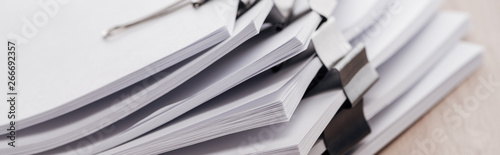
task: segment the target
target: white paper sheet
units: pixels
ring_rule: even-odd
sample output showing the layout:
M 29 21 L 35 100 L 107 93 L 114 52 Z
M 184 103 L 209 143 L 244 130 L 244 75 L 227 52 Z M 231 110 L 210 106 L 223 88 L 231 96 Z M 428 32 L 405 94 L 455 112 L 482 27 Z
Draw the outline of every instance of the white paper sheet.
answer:
M 445 54 L 450 49 L 454 46 L 467 31 L 469 23 L 467 15 L 456 13 L 443 12 L 438 14 L 420 33 L 395 55 L 385 63 L 380 66 L 377 70 L 380 76 L 380 80 L 364 95 L 365 101 L 365 105 L 364 109 L 365 115 L 368 119 L 373 117 L 373 116 L 395 100 L 401 95 L 409 89 L 435 65 Z
M 351 152 L 353 154 L 373 154 L 380 150 L 408 127 L 416 121 L 456 87 L 476 70 L 480 66 L 482 58 L 481 53 L 483 49 L 477 45 L 466 43 L 460 43 L 446 55 L 444 59 L 413 88 L 369 121 L 372 131 L 369 135 L 362 140 Z
M 94 1 L 49 1 L 31 1 L 27 3 L 23 1 L 6 1 L 1 6 L 6 6 L 2 11 L 9 12 L 0 14 L 1 20 L 13 22 L 2 26 L 0 34 L 9 38 L 16 38 L 20 45 L 18 71 L 18 89 L 22 95 L 22 103 L 18 104 L 18 109 L 23 112 L 16 118 L 18 130 L 50 119 L 84 106 L 103 97 L 115 92 L 158 72 L 202 51 L 229 37 L 229 33 L 232 29 L 237 4 L 233 0 L 208 2 L 203 8 L 195 9 L 190 6 L 186 6 L 170 14 L 134 27 L 120 34 L 111 40 L 103 40 L 102 31 L 117 25 L 129 22 L 151 14 L 170 4 L 174 1 L 149 0 L 145 1 L 120 1 L 116 0 Z M 0 122 L 0 127 L 7 128 L 7 117 L 1 117 Z M 1 109 L 9 108 L 2 104 Z M 3 129 L 0 134 L 7 132 Z M 3 36 L 1 41 L 6 42 Z M 1 48 L 6 48 L 4 43 Z
M 169 154 L 270 154 L 291 153 L 296 154 L 301 153 L 305 155 L 314 143 L 315 138 L 309 144 L 305 143 L 308 146 L 303 146 L 307 136 L 313 137 L 318 137 L 322 130 L 344 102 L 346 98 L 343 94 L 342 90 L 337 89 L 333 89 L 309 97 L 302 100 L 292 118 L 289 122 L 254 129 L 226 136 L 202 143 L 166 153 Z
M 187 111 L 203 103 L 249 78 L 299 53 L 305 49 L 309 42 L 311 33 L 318 26 L 320 18 L 316 13 L 310 13 L 286 27 L 286 28 L 278 33 L 272 32 L 264 32 L 253 38 L 224 57 L 178 88 L 154 102 L 165 106 L 154 112 L 160 114 L 154 119 L 159 119 L 166 122 L 175 118 Z M 149 140 L 146 139 L 141 142 L 137 141 L 133 141 L 125 144 L 117 148 L 104 152 L 106 154 L 129 149 L 138 144 Z

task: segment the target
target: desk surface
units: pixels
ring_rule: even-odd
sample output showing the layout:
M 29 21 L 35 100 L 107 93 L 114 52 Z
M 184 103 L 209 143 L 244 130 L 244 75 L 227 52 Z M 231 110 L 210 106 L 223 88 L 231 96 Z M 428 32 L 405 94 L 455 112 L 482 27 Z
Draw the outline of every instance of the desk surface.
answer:
M 500 39 L 500 1 L 496 0 L 445 0 L 443 4 L 442 10 L 462 11 L 468 12 L 471 18 L 471 27 L 463 40 L 479 44 L 485 47 L 483 63 L 480 69 L 477 71 L 414 124 L 410 127 L 379 153 L 382 154 L 406 154 L 410 155 L 431 154 L 500 154 Z M 490 77 L 494 83 L 480 83 L 481 79 L 489 80 Z

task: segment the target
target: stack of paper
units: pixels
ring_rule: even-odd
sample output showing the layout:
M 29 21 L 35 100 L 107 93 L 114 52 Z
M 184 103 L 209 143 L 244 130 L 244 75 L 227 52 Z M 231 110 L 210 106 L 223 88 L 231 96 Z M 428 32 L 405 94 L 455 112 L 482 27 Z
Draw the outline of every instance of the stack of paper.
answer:
M 228 38 L 233 28 L 235 14 L 237 3 L 231 0 L 207 3 L 205 7 L 197 10 L 191 7 L 184 7 L 173 13 L 153 21 L 147 22 L 116 37 L 111 40 L 102 40 L 102 31 L 123 23 L 138 19 L 171 4 L 171 1 L 150 1 L 141 2 L 125 1 L 74 2 L 61 4 L 55 3 L 49 20 L 48 15 L 45 22 L 27 20 L 24 16 L 32 17 L 34 12 L 42 9 L 28 6 L 38 6 L 36 2 L 9 1 L 5 4 L 8 14 L 2 14 L 2 19 L 9 21 L 17 21 L 21 18 L 25 19 L 23 23 L 9 24 L 1 28 L 1 34 L 15 41 L 23 47 L 23 63 L 19 63 L 19 79 L 23 84 L 18 86 L 18 90 L 23 90 L 23 104 L 19 104 L 19 109 L 23 109 L 23 114 L 16 117 L 17 129 L 22 129 L 46 121 L 82 107 L 129 86 L 154 74 L 178 63 Z M 6 117 L 2 117 L 0 127 L 7 128 L 9 124 Z M 6 104 L 2 104 L 2 109 L 7 109 Z M 0 133 L 7 133 L 7 130 L 1 130 Z
M 482 50 L 480 46 L 468 43 L 459 43 L 446 55 L 444 59 L 422 79 L 418 82 L 416 86 L 407 92 L 394 102 L 374 117 L 368 121 L 373 132 L 360 142 L 351 152 L 353 154 L 372 154 L 376 153 L 395 138 L 414 122 L 429 110 L 444 97 L 476 70 L 480 66 L 482 58 L 481 54 Z
M 412 110 L 410 106 L 404 106 L 407 110 L 388 110 L 394 108 L 385 108 L 386 106 L 378 105 L 375 101 L 388 99 L 380 94 L 377 99 L 366 99 L 366 104 L 365 111 L 372 110 L 369 108 L 384 109 L 375 117 L 368 115 L 369 123 L 374 129 L 373 133 L 363 140 L 352 152 L 362 154 L 373 154 L 380 149 L 399 133 L 440 99 L 452 88 L 471 73 L 478 65 L 480 61 L 480 57 L 479 48 L 463 47 L 466 45 L 460 45 L 461 49 L 466 50 L 469 54 L 460 53 L 461 59 L 456 59 L 458 54 L 451 54 L 443 60 L 442 58 L 445 54 L 452 46 L 457 44 L 459 39 L 465 32 L 467 28 L 467 16 L 455 13 L 443 12 L 436 17 L 422 31 L 394 56 L 382 65 L 379 68 L 382 86 L 375 86 L 371 91 L 379 93 L 391 90 L 394 94 L 390 94 L 396 97 L 401 95 L 418 80 L 422 75 L 427 74 L 425 79 L 434 79 L 439 78 L 444 79 L 437 82 L 433 82 L 434 86 L 430 86 L 422 81 L 417 84 L 422 86 L 416 86 L 410 90 L 409 94 L 415 89 L 426 89 L 427 93 L 420 91 L 412 94 L 420 95 L 420 100 L 413 97 L 408 97 L 407 101 L 404 99 L 400 99 L 391 105 L 397 104 L 402 106 L 409 102 L 418 103 L 424 103 L 425 109 L 420 109 Z M 285 142 L 278 138 L 276 138 L 276 134 L 269 134 L 269 139 L 265 139 L 261 140 L 257 138 L 249 144 L 246 140 L 252 137 L 258 137 L 263 135 L 263 131 L 267 128 L 272 128 L 272 126 L 268 126 L 224 137 L 168 153 L 177 154 L 197 154 L 201 153 L 216 154 L 251 154 L 255 153 L 262 154 L 276 154 L 305 153 L 300 151 L 302 147 L 309 146 L 304 142 L 309 140 L 311 135 L 302 134 L 302 136 L 294 141 L 290 139 Z M 294 133 L 284 137 L 291 138 L 297 135 L 301 135 L 298 129 L 286 125 L 283 130 L 279 131 L 285 133 L 291 132 Z M 322 153 L 326 150 L 322 140 L 318 140 L 311 153 Z M 437 59 L 442 61 L 431 72 L 427 72 L 428 68 L 433 64 L 437 63 Z M 416 75 L 401 76 L 401 74 L 411 73 L 422 72 Z M 451 80 L 446 85 L 437 89 L 439 84 Z M 383 84 L 397 86 L 396 88 L 390 87 L 383 87 Z M 301 117 L 297 113 L 289 123 L 294 122 L 295 117 Z M 308 119 L 299 123 L 308 123 L 308 121 L 314 121 L 314 119 Z M 316 130 L 307 127 L 306 131 L 313 132 Z M 397 84 L 398 78 L 405 84 Z M 422 100 L 427 97 L 429 102 L 423 102 Z M 389 114 L 395 112 L 400 115 L 397 116 Z M 396 121 L 401 122 L 400 124 L 390 123 Z M 458 74 L 461 76 L 450 76 L 454 74 Z M 434 94 L 431 96 L 425 96 L 425 94 Z M 400 100 L 406 101 L 399 104 Z M 402 98 L 407 98 L 405 94 Z M 386 119 L 376 119 L 382 117 Z M 386 137 L 387 133 L 391 136 Z M 438 91 L 433 93 L 429 91 Z M 448 71 L 442 71 L 448 69 Z
M 421 30 L 424 25 L 428 23 L 435 14 L 441 3 L 441 0 L 423 0 L 417 1 L 405 0 L 397 3 L 401 10 L 397 13 L 392 12 L 395 10 L 388 10 L 384 12 L 384 16 L 375 23 L 364 32 L 354 39 L 355 42 L 361 42 L 365 43 L 370 61 L 374 66 L 379 66 L 386 61 L 393 55 L 414 36 Z
M 318 137 L 326 126 L 337 110 L 343 104 L 346 99 L 341 90 L 335 89 L 330 90 L 311 96 L 302 100 L 292 118 L 289 122 L 258 128 L 223 137 L 217 139 L 170 152 L 165 154 L 306 154 L 317 139 L 313 137 Z
M 163 92 L 169 91 L 169 85 L 174 81 L 180 81 L 191 76 L 197 72 L 192 70 L 201 70 L 206 67 L 204 64 L 208 65 L 224 55 L 241 43 L 259 32 L 260 27 L 272 6 L 272 2 L 268 0 L 260 3 L 238 19 L 236 23 L 235 29 L 231 37 L 209 50 L 165 70 L 147 79 L 103 99 L 70 113 L 44 123 L 22 131 L 21 132 L 28 135 L 21 138 L 29 141 L 32 145 L 38 147 L 31 147 L 32 150 L 28 149 L 21 149 L 32 153 L 50 149 L 83 137 L 116 121 L 131 113 L 164 94 Z M 62 137 L 54 136 L 48 136 L 56 133 Z M 135 136 L 129 135 L 130 139 L 125 139 L 125 141 L 129 140 Z M 115 142 L 111 147 L 120 144 Z M 129 95 L 129 91 L 134 93 Z M 45 130 L 40 130 L 40 128 L 45 128 Z M 46 141 L 51 141 L 51 143 L 46 143 Z
M 482 47 L 459 41 L 469 28 L 468 15 L 454 12 L 437 12 L 442 1 L 422 0 L 418 1 L 372 0 L 299 0 L 295 1 L 265 0 L 170 1 L 122 2 L 108 0 L 101 2 L 66 2 L 60 1 L 40 2 L 44 13 L 50 13 L 50 20 L 41 27 L 40 18 L 23 19 L 21 25 L 11 24 L 0 30 L 8 39 L 20 45 L 19 77 L 20 115 L 15 120 L 16 148 L 9 145 L 0 146 L 1 154 L 281 154 L 321 154 L 338 151 L 350 154 L 374 154 L 420 117 L 476 69 L 480 64 Z M 33 2 L 12 1 L 6 11 L 24 15 L 37 8 L 29 7 Z M 343 130 L 368 131 L 368 125 L 372 133 L 341 133 L 339 138 L 330 135 Z M 126 24 L 112 32 L 104 39 L 101 32 L 122 24 Z M 11 119 L 3 117 L 0 127 L 9 128 Z M 360 112 L 357 118 L 344 114 L 355 108 Z M 346 146 L 332 149 L 332 140 Z M 4 138 L 0 143 L 8 144 L 13 138 Z M 16 17 L 1 15 L 12 22 Z M 367 125 L 354 125 L 359 119 Z M 3 137 L 13 133 L 3 130 Z M 340 118 L 348 124 L 338 124 Z
M 308 42 L 308 37 L 319 20 L 319 16 L 314 14 L 310 14 L 295 22 L 280 33 L 274 34 L 273 30 L 269 30 L 246 43 L 252 46 L 256 42 L 262 42 L 260 48 L 254 45 L 254 49 L 250 49 L 244 45 L 206 69 L 198 75 L 181 86 L 173 92 L 166 95 L 140 110 L 136 112 L 141 115 L 133 115 L 124 119 L 124 123 L 111 124 L 110 126 L 120 126 L 119 130 L 111 134 L 106 134 L 107 138 L 96 144 L 97 152 L 113 147 L 145 133 L 159 126 L 180 115 L 185 111 L 189 110 L 212 98 L 235 85 L 243 81 L 272 66 L 267 63 L 276 64 L 289 58 L 304 50 Z M 261 39 L 271 35 L 275 35 L 269 39 L 279 40 L 279 44 L 268 44 L 276 41 L 263 41 Z M 103 131 L 98 131 L 93 134 L 102 135 L 106 129 L 104 127 Z M 225 65 L 235 61 L 241 62 L 232 66 Z M 254 9 L 264 6 L 266 3 L 261 2 Z M 130 120 L 137 120 L 138 125 L 133 124 Z M 118 105 L 112 105 L 108 109 L 114 109 Z M 217 70 L 219 74 L 214 74 L 212 70 Z M 206 95 L 198 94 L 203 91 Z M 182 99 L 182 97 L 190 97 L 186 99 Z M 308 22 L 309 26 L 303 25 Z M 290 41 L 281 40 L 286 38 Z M 263 60 L 258 58 L 263 56 Z M 249 70 L 255 70 L 253 73 Z M 82 140 L 88 139 L 84 137 Z M 65 148 L 66 146 L 60 147 Z M 88 136 L 93 137 L 93 135 Z
M 137 112 L 150 114 L 142 119 L 142 125 L 158 120 L 165 123 L 196 107 L 251 77 L 256 75 L 285 60 L 305 50 L 308 44 L 312 32 L 319 22 L 320 18 L 317 14 L 312 13 L 302 17 L 288 26 L 282 31 L 278 33 L 271 29 L 268 29 L 239 47 L 188 81 L 183 85 L 149 105 L 156 108 L 144 108 L 145 112 Z M 124 151 L 132 148 L 122 145 Z M 228 66 L 227 64 L 233 64 Z
M 134 151 L 144 153 L 159 153 L 169 151 L 201 142 L 207 140 L 237 132 L 268 125 L 288 121 L 292 114 L 306 88 L 320 66 L 320 60 L 307 58 L 298 63 L 283 69 L 276 73 L 270 70 L 244 83 L 222 95 L 210 101 L 169 123 L 141 137 L 109 151 L 111 154 L 118 149 L 127 149 L 127 153 L 134 153 Z M 130 149 L 135 146 L 140 146 L 140 148 Z M 150 144 L 145 149 L 144 144 Z
M 169 128 L 170 124 L 167 124 L 165 128 L 161 130 L 152 132 L 148 135 L 144 137 L 142 137 L 136 140 L 133 141 L 137 144 L 133 144 L 136 145 L 141 145 L 147 143 L 153 143 L 151 142 L 155 140 L 158 141 L 157 139 L 172 139 L 179 136 L 174 135 L 170 134 L 172 136 L 166 136 L 169 134 L 165 134 L 173 131 L 166 132 L 171 128 Z M 224 134 L 212 134 L 206 135 L 207 139 L 215 138 L 220 136 L 223 135 L 247 129 L 249 129 L 265 125 L 268 125 L 281 122 L 281 120 L 277 119 L 276 120 L 276 121 L 267 122 L 262 124 L 263 125 L 249 126 L 245 126 L 245 128 L 240 128 L 242 129 L 236 128 L 228 128 L 233 130 L 231 131 L 233 132 L 227 132 Z M 204 141 L 204 139 L 196 139 L 196 138 L 193 140 L 186 140 L 189 142 L 185 143 L 183 143 L 179 141 L 171 142 L 166 146 L 170 146 L 173 145 L 178 147 L 174 147 L 172 148 L 177 148 L 180 146 L 186 146 L 186 144 L 190 145 L 200 141 Z M 400 24 L 396 26 L 392 26 L 397 28 L 401 27 L 406 28 L 404 27 L 412 26 L 411 24 Z M 410 20 L 405 20 L 403 21 L 398 21 L 401 23 L 405 23 L 414 22 Z M 134 129 L 137 125 L 137 124 L 144 125 L 141 123 L 148 122 L 143 120 L 134 125 Z M 165 151 L 171 150 L 171 148 L 165 146 L 163 149 Z M 407 17 L 409 16 L 405 14 L 400 18 L 397 19 L 407 19 L 402 17 Z M 296 106 L 290 106 L 289 111 L 293 111 L 294 107 Z M 120 147 L 123 148 L 134 146 L 130 144 L 131 146 L 127 145 L 123 146 Z M 258 118 L 257 120 L 253 120 L 250 118 L 244 118 L 247 120 L 254 121 L 258 121 Z M 125 120 L 137 120 L 137 118 L 134 119 L 131 118 L 127 119 Z M 142 133 L 144 133 L 149 130 L 145 129 L 144 128 Z M 380 37 L 383 37 L 387 36 L 389 35 L 385 34 Z M 139 112 L 142 113 L 154 113 L 152 112 Z M 386 38 L 386 44 L 390 44 L 389 43 Z M 300 97 L 300 95 L 296 95 L 295 98 Z M 127 121 L 127 124 L 131 124 L 130 121 Z M 412 13 L 415 14 L 415 13 L 408 11 L 409 13 L 406 14 Z M 210 127 L 216 128 L 215 124 L 214 126 Z M 176 135 L 184 135 L 182 134 L 176 133 L 178 134 Z M 152 137 L 154 138 L 149 138 L 149 141 L 147 137 Z M 395 34 L 402 34 L 402 32 L 398 33 Z M 289 113 L 287 118 L 289 118 L 290 114 Z M 372 53 L 378 53 L 376 52 L 369 52 Z M 294 102 L 299 102 L 297 101 L 291 101 Z M 280 114 L 279 116 L 275 116 L 277 117 L 281 116 Z M 131 135 L 129 134 L 124 134 L 127 135 Z M 171 138 L 166 138 L 166 137 L 170 137 Z M 375 51 L 377 50 L 373 50 L 371 51 Z M 149 111 L 153 111 L 155 110 L 151 110 Z M 147 117 L 151 117 L 153 116 L 149 116 Z M 108 140 L 106 141 L 110 141 L 112 140 Z M 75 145 L 76 143 L 72 144 Z M 392 24 L 395 25 L 397 24 Z M 227 123 L 230 124 L 232 123 Z M 165 142 L 166 143 L 169 141 Z M 132 143 L 134 142 L 129 142 Z M 95 143 L 98 144 L 100 143 Z
M 380 79 L 369 92 L 365 95 L 365 116 L 369 119 L 388 105 L 413 86 L 416 81 L 422 77 L 444 56 L 446 52 L 454 46 L 466 32 L 468 25 L 468 18 L 466 15 L 448 12 L 444 12 L 438 14 L 427 26 L 424 30 L 419 33 L 413 40 L 387 62 L 378 68 Z

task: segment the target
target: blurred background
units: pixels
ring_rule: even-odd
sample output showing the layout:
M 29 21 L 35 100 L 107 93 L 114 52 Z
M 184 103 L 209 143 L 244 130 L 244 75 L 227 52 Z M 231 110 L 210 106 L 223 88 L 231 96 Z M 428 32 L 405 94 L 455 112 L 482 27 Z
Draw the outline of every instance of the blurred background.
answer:
M 471 26 L 464 40 L 483 45 L 485 47 L 483 63 L 481 68 L 470 77 L 449 95 L 426 114 L 379 153 L 382 154 L 409 154 L 413 155 L 428 154 L 500 154 L 500 148 L 500 58 L 500 0 L 445 0 L 441 10 L 448 10 L 461 11 L 469 13 L 471 22 Z

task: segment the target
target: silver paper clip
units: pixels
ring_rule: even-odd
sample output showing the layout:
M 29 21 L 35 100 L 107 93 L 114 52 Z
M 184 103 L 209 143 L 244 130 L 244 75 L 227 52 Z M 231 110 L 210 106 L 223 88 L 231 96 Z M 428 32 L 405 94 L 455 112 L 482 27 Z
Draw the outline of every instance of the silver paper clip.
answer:
M 165 15 L 176 10 L 176 9 L 180 8 L 190 3 L 195 7 L 195 8 L 200 6 L 206 1 L 204 0 L 190 0 L 192 1 L 188 3 L 189 2 L 186 0 L 177 0 L 176 2 L 171 5 L 168 6 L 163 9 L 143 18 L 140 19 L 127 24 L 120 25 L 116 26 L 104 31 L 103 36 L 104 40 L 110 37 L 125 31 L 125 30 L 129 29 L 129 28 L 148 21 Z
M 126 24 L 115 26 L 103 32 L 103 39 L 107 39 L 118 34 L 123 32 L 132 27 L 151 20 L 161 17 L 175 11 L 180 8 L 184 7 L 186 5 L 190 4 L 195 8 L 199 8 L 209 0 L 177 0 L 176 2 L 150 15 L 135 21 Z M 255 5 L 259 0 L 240 0 L 237 12 L 237 17 L 238 17 Z

